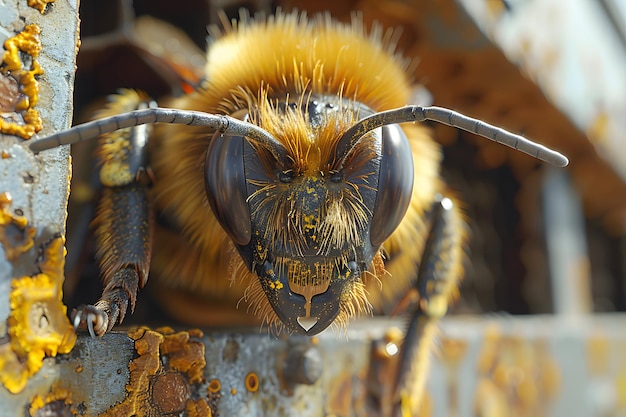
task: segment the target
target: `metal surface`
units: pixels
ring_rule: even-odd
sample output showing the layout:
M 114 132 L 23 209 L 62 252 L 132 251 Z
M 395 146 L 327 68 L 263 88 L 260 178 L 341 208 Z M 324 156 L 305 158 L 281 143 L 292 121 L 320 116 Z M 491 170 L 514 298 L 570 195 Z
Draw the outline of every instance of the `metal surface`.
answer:
M 542 192 L 542 198 L 545 214 L 546 243 L 548 254 L 553 297 L 554 313 L 568 316 L 574 318 L 593 312 L 593 305 L 591 297 L 591 280 L 587 245 L 585 235 L 585 225 L 579 196 L 571 184 L 571 180 L 565 171 L 548 169 Z
M 30 380 L 24 395 L 12 396 L 0 388 L 0 416 L 14 416 L 17 410 L 40 411 L 47 403 L 61 402 L 65 411 L 80 415 L 163 415 L 165 410 L 186 415 L 206 415 L 237 416 L 364 416 L 368 401 L 368 377 L 372 364 L 370 355 L 374 341 L 383 339 L 391 327 L 402 323 L 383 320 L 355 322 L 345 335 L 328 330 L 315 339 L 300 337 L 277 340 L 258 332 L 198 334 L 163 332 L 131 333 L 137 341 L 123 333 L 108 334 L 100 340 L 81 335 L 72 354 L 46 360 L 43 369 Z M 620 354 L 626 345 L 625 317 L 598 316 L 582 318 L 575 323 L 550 316 L 538 316 L 524 319 L 507 317 L 477 318 L 447 318 L 442 325 L 428 385 L 428 400 L 422 416 L 574 416 L 578 417 L 620 415 L 626 412 L 626 404 L 620 387 L 626 377 L 626 359 Z M 316 351 L 321 359 L 322 375 L 312 383 L 297 383 L 285 377 L 285 359 L 294 351 Z M 160 339 L 161 355 L 154 356 L 153 367 L 138 342 L 149 345 Z M 145 388 L 139 392 L 132 392 L 138 385 Z M 170 390 L 157 390 L 169 384 Z M 200 353 L 201 341 L 205 349 Z
M 68 148 L 61 148 L 37 157 L 27 148 L 28 140 L 16 136 L 2 135 L 0 139 L 0 186 L 1 212 L 0 233 L 3 237 L 0 254 L 0 380 L 13 392 L 20 392 L 27 378 L 41 368 L 41 357 L 70 349 L 74 337 L 61 300 L 64 256 L 62 238 L 65 229 L 66 207 L 70 170 Z M 3 92 L 3 119 L 22 127 L 28 124 L 24 107 L 35 108 L 43 120 L 42 134 L 50 133 L 69 126 L 72 112 L 73 79 L 77 41 L 77 1 L 60 0 L 52 5 L 35 1 L 32 8 L 26 1 L 16 0 L 0 3 L 0 40 L 15 39 L 13 58 L 22 68 L 10 69 L 5 55 L 1 77 L 5 86 L 16 85 L 13 100 L 10 88 Z M 26 72 L 30 67 L 39 85 L 39 90 L 25 91 L 35 85 Z M 34 36 L 21 38 L 29 33 Z M 37 39 L 41 41 L 39 52 Z M 11 49 L 7 42 L 5 49 Z

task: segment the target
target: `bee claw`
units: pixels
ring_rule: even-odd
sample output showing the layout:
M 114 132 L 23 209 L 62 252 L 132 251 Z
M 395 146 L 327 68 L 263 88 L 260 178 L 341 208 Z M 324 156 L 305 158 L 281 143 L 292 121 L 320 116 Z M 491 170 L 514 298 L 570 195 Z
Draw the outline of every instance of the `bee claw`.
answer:
M 71 317 L 75 330 L 87 330 L 93 339 L 103 335 L 108 329 L 109 318 L 106 312 L 96 306 L 88 305 L 83 305 L 73 310 Z
M 94 330 L 94 328 L 93 323 L 96 318 L 96 317 L 93 313 L 89 313 L 87 317 L 87 327 L 90 334 L 92 338 L 95 338 L 96 336 Z
M 75 309 L 72 315 L 73 317 L 73 326 L 76 331 L 78 329 L 80 324 L 81 324 L 82 318 L 82 311 L 77 311 Z

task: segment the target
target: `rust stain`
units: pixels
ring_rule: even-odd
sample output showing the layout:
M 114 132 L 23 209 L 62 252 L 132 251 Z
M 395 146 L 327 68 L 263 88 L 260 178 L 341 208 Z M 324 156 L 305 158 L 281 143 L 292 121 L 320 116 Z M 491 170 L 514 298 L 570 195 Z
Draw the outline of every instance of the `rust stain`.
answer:
M 187 403 L 187 406 L 185 410 L 187 413 L 187 417 L 212 417 L 213 415 L 212 411 L 205 399 L 198 399 L 197 401 L 193 401 L 189 400 Z
M 204 345 L 197 338 L 203 334 L 199 331 L 181 332 L 176 333 L 170 328 L 161 328 L 154 331 L 143 327 L 131 330 L 127 333 L 133 340 L 138 357 L 132 360 L 129 366 L 130 374 L 130 381 L 127 386 L 127 396 L 122 402 L 106 411 L 102 416 L 133 415 L 137 417 L 170 414 L 179 414 L 186 410 L 191 415 L 212 415 L 206 412 L 209 406 L 204 399 L 191 399 L 192 385 L 203 383 L 203 371 L 206 365 L 204 354 Z
M 44 73 L 36 59 L 42 48 L 39 36 L 40 28 L 34 24 L 25 25 L 24 30 L 15 36 L 6 40 L 4 44 L 5 51 L 3 57 L 1 68 L 4 75 L 14 78 L 19 84 L 22 97 L 15 105 L 15 110 L 22 114 L 23 123 L 15 122 L 6 118 L 0 118 L 0 131 L 5 134 L 16 135 L 24 139 L 29 139 L 43 128 L 42 121 L 35 107 L 38 101 L 39 85 L 36 77 Z M 20 52 L 31 56 L 30 66 L 23 62 L 20 56 Z
M 386 415 L 391 413 L 397 400 L 394 393 L 395 388 L 399 362 L 398 347 L 401 346 L 404 335 L 400 329 L 394 327 L 388 330 L 381 340 L 374 340 L 372 346 L 370 354 L 370 364 L 367 377 L 367 392 L 369 403 L 374 405 L 375 410 L 381 414 Z M 400 402 L 404 402 L 403 398 Z
M 342 371 L 331 380 L 328 387 L 328 398 L 326 406 L 326 410 L 331 413 L 337 415 L 350 415 L 352 409 L 354 385 L 351 373 L 348 369 L 342 369 Z
M 45 247 L 43 260 L 39 265 L 40 273 L 33 276 L 26 276 L 14 279 L 9 299 L 11 312 L 7 320 L 10 343 L 0 345 L 0 380 L 11 393 L 19 393 L 25 386 L 29 377 L 35 374 L 41 368 L 44 357 L 67 353 L 74 347 L 76 335 L 66 315 L 66 307 L 62 302 L 62 290 L 65 249 L 64 239 L 59 237 L 53 240 Z
M 218 415 L 219 404 L 221 399 L 221 387 L 222 389 L 221 382 L 217 379 L 212 379 L 209 383 L 207 387 L 207 393 L 208 403 L 211 410 L 213 414 Z
M 55 0 L 28 0 L 28 6 L 36 9 L 41 13 L 43 14 L 45 12 L 46 8 L 49 3 L 54 3 Z
M 168 372 L 157 376 L 152 380 L 151 385 L 152 390 L 151 394 L 154 404 L 162 414 L 168 414 L 179 413 L 186 408 L 186 403 L 190 395 L 190 389 L 187 380 L 179 372 Z
M 549 402 L 558 395 L 561 384 L 561 373 L 545 342 L 540 340 L 536 341 L 525 340 L 519 337 L 501 336 L 497 329 L 491 329 L 485 337 L 477 365 L 479 378 L 474 396 L 474 412 L 479 417 L 528 415 L 539 416 L 547 416 Z

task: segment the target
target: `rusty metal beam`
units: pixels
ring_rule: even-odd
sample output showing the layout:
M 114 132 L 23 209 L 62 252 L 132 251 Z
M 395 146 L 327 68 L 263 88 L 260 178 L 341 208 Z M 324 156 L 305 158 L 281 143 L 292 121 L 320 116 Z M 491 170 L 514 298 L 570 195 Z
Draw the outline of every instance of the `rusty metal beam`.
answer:
M 87 335 L 80 336 L 71 354 L 45 360 L 42 370 L 29 380 L 26 390 L 17 397 L 0 388 L 1 416 L 18 415 L 19 410 L 29 410 L 34 415 L 42 415 L 45 410 L 65 410 L 52 415 L 162 415 L 169 413 L 189 415 L 254 416 L 328 416 L 376 416 L 368 411 L 372 395 L 385 388 L 366 384 L 373 369 L 384 365 L 393 355 L 393 346 L 388 346 L 390 330 L 401 322 L 373 319 L 354 323 L 346 334 L 328 331 L 313 339 L 303 337 L 275 339 L 256 331 L 210 333 L 136 330 L 105 335 L 102 339 L 92 339 Z M 490 318 L 468 317 L 447 318 L 442 325 L 429 381 L 424 416 L 456 415 L 460 417 L 518 415 L 523 416 L 580 417 L 623 414 L 626 410 L 621 391 L 626 361 L 621 353 L 626 345 L 625 316 L 587 316 L 574 322 L 551 316 L 536 316 L 531 318 L 494 317 Z

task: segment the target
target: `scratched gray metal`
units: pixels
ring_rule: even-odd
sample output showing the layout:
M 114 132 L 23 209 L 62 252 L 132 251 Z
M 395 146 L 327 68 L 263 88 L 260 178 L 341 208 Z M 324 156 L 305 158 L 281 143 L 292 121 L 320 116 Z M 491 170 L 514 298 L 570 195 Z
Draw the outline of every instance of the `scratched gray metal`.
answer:
M 625 414 L 626 410 L 621 398 L 618 384 L 626 375 L 626 360 L 621 353 L 626 345 L 626 317 L 619 316 L 588 316 L 575 321 L 549 316 L 537 316 L 525 319 L 502 316 L 489 318 L 449 317 L 442 324 L 428 384 L 428 395 L 432 404 L 432 416 L 448 416 L 469 417 L 479 415 L 490 406 L 485 399 L 498 399 L 497 394 L 507 399 L 506 408 L 494 408 L 503 415 L 542 415 L 554 417 L 589 417 Z M 206 398 L 208 383 L 215 378 L 222 382 L 217 410 L 221 416 L 356 416 L 365 388 L 363 381 L 368 370 L 371 341 L 380 338 L 387 328 L 401 323 L 380 319 L 352 323 L 346 335 L 330 331 L 322 333 L 314 346 L 309 338 L 275 339 L 255 331 L 240 333 L 211 333 L 204 336 L 207 366 L 204 370 L 204 381 L 191 395 L 195 398 Z M 40 387 L 53 385 L 72 390 L 72 410 L 83 415 L 96 415 L 124 399 L 129 375 L 127 367 L 134 354 L 131 341 L 124 333 L 114 333 L 94 340 L 83 334 L 71 354 L 47 360 L 43 370 L 30 380 L 27 393 L 34 394 Z M 317 349 L 322 359 L 322 376 L 312 385 L 296 384 L 289 390 L 281 383 L 280 370 L 287 354 L 301 344 Z M 29 407 L 29 395 L 9 396 L 0 389 L 0 416 L 13 416 Z M 494 364 L 499 376 L 481 373 L 480 369 L 490 345 L 496 346 Z M 501 378 L 510 379 L 509 385 L 486 398 L 481 397 L 481 387 Z M 536 385 L 539 392 L 523 401 L 512 397 L 524 380 Z M 259 379 L 259 391 L 247 392 L 243 380 L 249 372 L 257 372 Z M 455 343 L 463 348 L 458 360 L 453 360 L 448 347 Z M 554 381 L 552 386 L 544 384 L 546 380 Z

